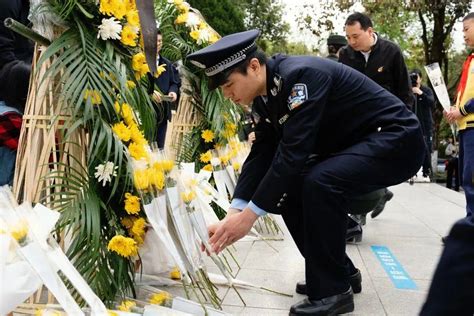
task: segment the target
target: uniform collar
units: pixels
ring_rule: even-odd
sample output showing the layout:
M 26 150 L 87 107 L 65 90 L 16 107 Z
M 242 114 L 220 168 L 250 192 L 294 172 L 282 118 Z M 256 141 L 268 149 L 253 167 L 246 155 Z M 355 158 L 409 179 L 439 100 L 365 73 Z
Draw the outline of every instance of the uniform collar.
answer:
M 284 57 L 281 55 L 276 55 L 271 58 L 267 59 L 266 67 L 267 89 L 267 97 L 270 98 L 276 97 L 281 90 L 283 86 L 283 80 L 281 76 L 277 73 L 278 66 L 281 61 Z

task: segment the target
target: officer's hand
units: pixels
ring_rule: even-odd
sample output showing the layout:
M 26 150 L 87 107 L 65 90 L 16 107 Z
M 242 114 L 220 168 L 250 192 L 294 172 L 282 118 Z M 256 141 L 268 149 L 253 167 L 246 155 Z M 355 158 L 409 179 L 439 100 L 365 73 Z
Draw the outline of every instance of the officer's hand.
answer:
M 445 117 L 450 124 L 452 124 L 462 117 L 462 115 L 460 112 L 460 110 L 455 107 L 451 107 L 450 111 L 448 112 L 443 112 L 445 113 Z
M 171 97 L 171 101 L 174 102 L 177 100 L 177 94 L 175 92 L 171 92 L 167 95 L 170 97 Z
M 161 97 L 159 92 L 155 90 L 153 93 L 152 97 L 155 102 L 160 103 L 161 101 Z
M 211 237 L 209 241 L 213 251 L 217 253 L 221 252 L 226 247 L 245 236 L 250 230 L 258 217 L 255 213 L 248 208 L 245 208 L 242 212 L 235 214 L 231 214 L 214 226 L 209 228 L 209 232 Z
M 248 141 L 251 145 L 256 139 L 256 137 L 255 132 L 252 132 L 248 134 Z
M 412 87 L 412 90 L 414 94 L 421 95 L 423 94 L 423 92 L 420 88 L 415 86 L 416 87 Z

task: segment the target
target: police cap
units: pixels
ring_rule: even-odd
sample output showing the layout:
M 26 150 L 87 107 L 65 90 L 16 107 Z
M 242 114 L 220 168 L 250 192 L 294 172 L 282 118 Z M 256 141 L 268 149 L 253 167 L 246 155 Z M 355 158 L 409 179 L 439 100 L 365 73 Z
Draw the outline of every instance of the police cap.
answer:
M 205 69 L 204 71 L 209 80 L 209 87 L 211 90 L 216 88 L 225 82 L 231 70 L 247 59 L 247 56 L 257 50 L 256 40 L 260 33 L 260 30 L 250 30 L 248 31 L 231 34 L 222 38 L 213 44 L 195 52 L 187 56 L 188 60 L 199 68 Z
M 331 34 L 327 39 L 327 45 L 332 45 L 343 46 L 347 45 L 347 41 L 345 37 L 341 35 L 333 34 Z

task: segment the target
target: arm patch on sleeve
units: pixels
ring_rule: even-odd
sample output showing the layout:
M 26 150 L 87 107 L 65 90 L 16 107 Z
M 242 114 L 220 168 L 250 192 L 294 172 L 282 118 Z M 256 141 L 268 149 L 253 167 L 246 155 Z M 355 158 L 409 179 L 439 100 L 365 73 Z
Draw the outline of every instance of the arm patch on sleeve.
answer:
M 300 83 L 296 83 L 292 88 L 290 94 L 288 98 L 288 107 L 290 111 L 295 109 L 308 99 L 308 92 L 306 84 Z

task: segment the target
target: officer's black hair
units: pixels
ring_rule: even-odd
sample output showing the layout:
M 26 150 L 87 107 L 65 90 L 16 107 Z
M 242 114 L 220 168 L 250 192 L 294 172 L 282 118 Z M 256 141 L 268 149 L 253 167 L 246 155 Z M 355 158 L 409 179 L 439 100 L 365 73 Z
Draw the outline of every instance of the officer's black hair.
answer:
M 474 12 L 470 12 L 472 13 L 467 14 L 463 19 L 462 21 L 464 22 L 465 21 L 470 19 L 474 19 Z
M 358 22 L 359 22 L 362 30 L 366 31 L 369 27 L 373 27 L 372 21 L 371 20 L 368 16 L 364 14 L 359 12 L 356 12 L 350 15 L 349 15 L 345 22 L 345 26 L 349 25 L 350 27 Z
M 235 67 L 228 70 L 224 73 L 224 78 L 225 78 L 222 84 L 226 82 L 227 82 L 228 78 L 234 71 L 242 74 L 245 75 L 247 74 L 247 69 L 251 59 L 256 58 L 259 62 L 260 65 L 265 65 L 266 63 L 267 58 L 264 52 L 258 49 L 248 55 L 244 61 L 239 64 Z

